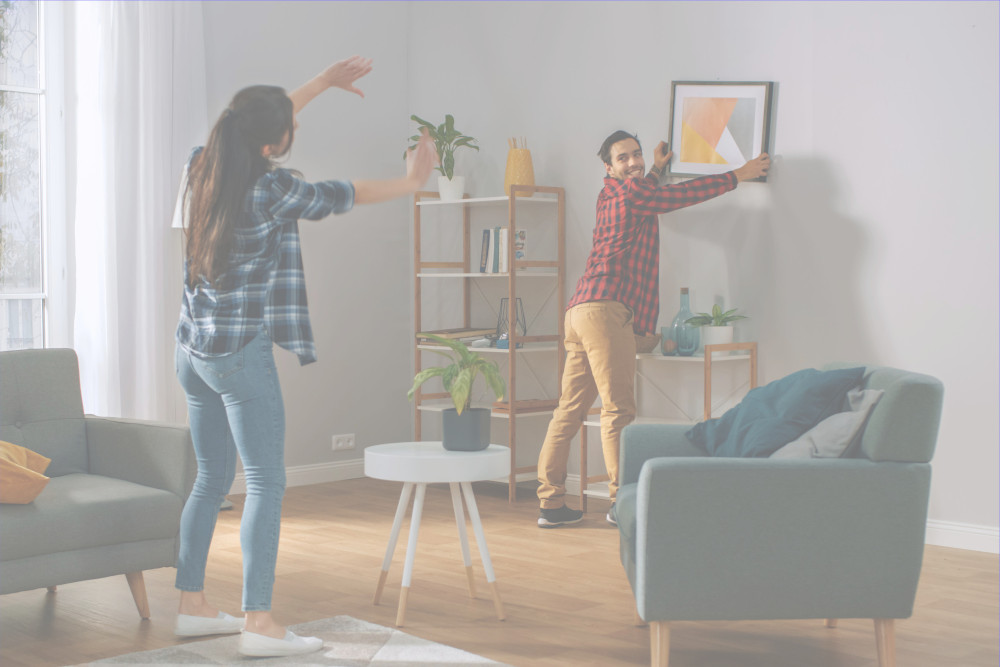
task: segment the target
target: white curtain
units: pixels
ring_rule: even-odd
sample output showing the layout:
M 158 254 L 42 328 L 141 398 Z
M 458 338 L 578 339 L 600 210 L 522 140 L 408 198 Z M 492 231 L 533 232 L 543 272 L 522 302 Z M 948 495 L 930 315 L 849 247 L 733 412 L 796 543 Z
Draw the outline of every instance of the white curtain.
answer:
M 174 421 L 180 412 L 173 366 L 173 333 L 176 326 L 181 291 L 180 232 L 169 227 L 182 166 L 192 146 L 204 140 L 207 123 L 201 2 L 72 2 L 72 26 L 75 43 L 74 102 L 70 102 L 76 146 L 75 223 L 75 296 L 73 346 L 79 355 L 85 412 L 107 416 Z

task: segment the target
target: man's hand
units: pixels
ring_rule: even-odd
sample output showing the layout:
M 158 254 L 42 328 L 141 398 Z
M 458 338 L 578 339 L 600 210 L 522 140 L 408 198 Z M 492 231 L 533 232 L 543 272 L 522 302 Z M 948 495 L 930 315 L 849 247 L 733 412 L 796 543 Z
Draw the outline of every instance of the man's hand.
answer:
M 349 58 L 337 62 L 329 66 L 317 76 L 327 87 L 340 88 L 363 97 L 363 92 L 355 87 L 353 83 L 370 72 L 372 68 L 372 59 L 355 55 Z
M 654 150 L 654 166 L 658 167 L 661 172 L 665 171 L 666 167 L 673 155 L 673 152 L 669 150 L 669 145 L 665 142 L 661 141 Z
M 736 176 L 739 182 L 750 180 L 766 175 L 770 166 L 770 158 L 766 153 L 762 153 L 756 158 L 748 162 L 733 172 Z

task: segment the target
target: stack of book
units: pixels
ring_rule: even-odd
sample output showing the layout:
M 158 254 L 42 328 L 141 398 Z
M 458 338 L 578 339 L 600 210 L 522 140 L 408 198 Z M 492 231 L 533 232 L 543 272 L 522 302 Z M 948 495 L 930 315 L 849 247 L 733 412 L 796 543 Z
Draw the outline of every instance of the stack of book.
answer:
M 416 334 L 417 340 L 433 340 L 427 337 L 429 333 L 445 339 L 454 340 L 472 340 L 482 338 L 496 333 L 496 328 L 479 328 L 462 327 L 458 328 L 452 328 L 419 332 Z
M 508 265 L 510 252 L 509 229 L 505 227 L 495 227 L 483 229 L 480 273 L 508 273 L 510 269 Z M 514 261 L 526 260 L 526 230 L 516 230 L 514 242 Z

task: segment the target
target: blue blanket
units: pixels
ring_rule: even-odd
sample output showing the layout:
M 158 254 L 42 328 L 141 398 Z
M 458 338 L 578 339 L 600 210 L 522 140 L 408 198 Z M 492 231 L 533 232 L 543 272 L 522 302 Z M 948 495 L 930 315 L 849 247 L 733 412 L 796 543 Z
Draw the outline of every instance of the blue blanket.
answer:
M 742 402 L 725 413 L 722 417 L 701 422 L 687 432 L 687 438 L 714 456 L 735 457 L 766 457 L 784 445 L 795 440 L 824 419 L 843 410 L 847 391 L 861 384 L 865 371 L 864 367 L 824 371 L 805 369 L 748 392 Z

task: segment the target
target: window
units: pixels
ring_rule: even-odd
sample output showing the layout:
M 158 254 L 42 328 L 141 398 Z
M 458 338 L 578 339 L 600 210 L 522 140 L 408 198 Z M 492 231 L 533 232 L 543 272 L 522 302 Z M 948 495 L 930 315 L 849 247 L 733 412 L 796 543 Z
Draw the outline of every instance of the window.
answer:
M 45 269 L 43 257 L 42 152 L 44 91 L 42 77 L 40 39 L 41 29 L 40 3 L 36 0 L 0 0 L 0 350 L 42 347 L 44 343 Z

